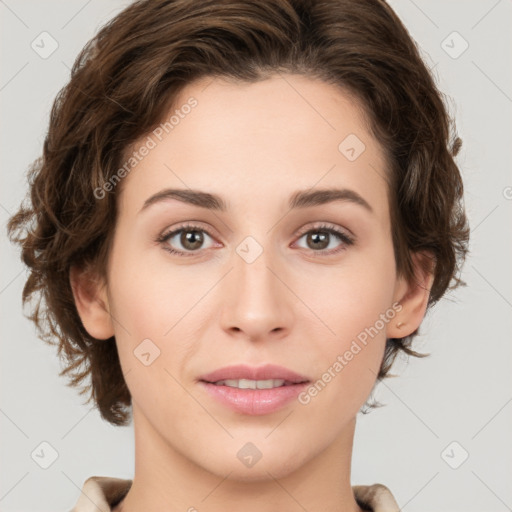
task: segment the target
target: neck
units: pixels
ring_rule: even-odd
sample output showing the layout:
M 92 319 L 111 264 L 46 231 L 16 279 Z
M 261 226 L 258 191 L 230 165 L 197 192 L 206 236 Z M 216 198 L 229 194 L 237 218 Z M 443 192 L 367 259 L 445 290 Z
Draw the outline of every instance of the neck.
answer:
M 350 483 L 350 470 L 353 440 L 356 420 L 352 420 L 328 448 L 291 471 L 286 470 L 286 464 L 274 471 L 266 471 L 266 476 L 250 481 L 231 478 L 227 475 L 215 474 L 190 460 L 164 439 L 153 429 L 137 406 L 133 403 L 133 413 L 135 436 L 135 473 L 132 485 L 126 496 L 112 512 L 134 512 L 140 510 L 159 510 L 163 512 L 204 510 L 211 512 L 225 512 L 227 503 L 231 509 L 238 508 L 247 512 L 259 512 L 307 510 L 321 510 L 327 512 L 363 512 L 355 500 Z

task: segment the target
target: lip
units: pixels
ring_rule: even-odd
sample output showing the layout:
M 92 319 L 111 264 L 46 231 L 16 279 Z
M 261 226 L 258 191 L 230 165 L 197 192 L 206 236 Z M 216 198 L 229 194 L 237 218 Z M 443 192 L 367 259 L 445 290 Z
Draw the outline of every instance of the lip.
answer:
M 199 377 L 199 380 L 211 383 L 216 382 L 221 380 L 236 379 L 263 380 L 276 379 L 282 379 L 291 383 L 296 384 L 310 381 L 307 377 L 299 374 L 282 366 L 270 364 L 258 367 L 253 367 L 241 364 L 242 365 L 235 365 L 218 369 L 214 371 Z
M 295 384 L 269 389 L 240 389 L 222 385 L 218 385 L 202 381 L 198 383 L 211 397 L 215 399 L 221 404 L 239 413 L 251 416 L 270 414 L 279 410 L 298 398 L 296 397 L 310 384 L 306 383 Z
M 310 382 L 308 378 L 281 366 L 268 364 L 260 367 L 252 367 L 245 365 L 237 365 L 219 369 L 200 377 L 199 384 L 209 395 L 223 405 L 239 413 L 247 415 L 261 415 L 273 413 L 282 408 L 297 398 L 298 394 L 306 388 Z M 214 384 L 214 382 L 230 379 L 244 379 L 257 380 L 280 379 L 285 380 L 287 385 L 270 389 L 242 389 L 221 385 Z

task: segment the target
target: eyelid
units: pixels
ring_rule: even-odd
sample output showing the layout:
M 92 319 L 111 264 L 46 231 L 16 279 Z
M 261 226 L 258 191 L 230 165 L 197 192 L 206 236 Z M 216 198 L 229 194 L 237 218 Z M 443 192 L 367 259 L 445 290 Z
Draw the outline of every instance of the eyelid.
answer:
M 331 229 L 342 234 L 351 240 L 355 240 L 355 236 L 351 231 L 347 229 L 332 223 L 324 221 L 318 221 L 312 225 L 309 224 L 301 228 L 296 234 L 296 236 L 301 236 L 311 231 L 325 229 Z
M 156 238 L 156 241 L 162 243 L 166 241 L 174 236 L 178 233 L 182 231 L 200 231 L 205 233 L 211 238 L 217 238 L 211 232 L 209 228 L 204 227 L 200 221 L 187 221 L 175 227 L 167 228 Z

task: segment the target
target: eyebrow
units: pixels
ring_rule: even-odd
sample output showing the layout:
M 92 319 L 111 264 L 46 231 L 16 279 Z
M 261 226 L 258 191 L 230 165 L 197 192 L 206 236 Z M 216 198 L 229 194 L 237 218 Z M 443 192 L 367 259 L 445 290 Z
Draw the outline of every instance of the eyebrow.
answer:
M 338 201 L 349 202 L 361 206 L 371 213 L 375 213 L 367 201 L 355 191 L 343 188 L 330 188 L 332 189 L 302 190 L 297 191 L 290 196 L 289 203 L 289 209 L 298 209 L 322 205 Z M 222 197 L 215 194 L 189 189 L 164 189 L 146 199 L 139 213 L 146 209 L 150 206 L 157 203 L 174 199 L 186 203 L 211 210 L 225 212 L 228 208 L 227 204 Z

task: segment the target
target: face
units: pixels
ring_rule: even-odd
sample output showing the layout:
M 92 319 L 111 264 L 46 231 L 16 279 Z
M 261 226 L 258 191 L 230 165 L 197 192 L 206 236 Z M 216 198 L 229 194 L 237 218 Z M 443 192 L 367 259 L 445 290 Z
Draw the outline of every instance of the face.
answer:
M 252 84 L 236 84 L 212 78 L 187 86 L 174 108 L 180 112 L 173 127 L 151 133 L 152 147 L 123 180 L 119 201 L 119 218 L 109 262 L 107 296 L 122 367 L 137 416 L 147 435 L 158 436 L 167 448 L 213 473 L 254 480 L 269 471 L 277 477 L 306 463 L 335 443 L 351 424 L 373 387 L 383 355 L 386 338 L 402 288 L 396 274 L 391 234 L 384 153 L 369 133 L 353 99 L 330 84 L 304 77 L 288 75 Z M 268 364 L 284 367 L 310 382 L 295 387 L 292 396 L 283 401 L 281 391 L 240 391 L 226 385 L 229 404 L 200 379 L 215 370 L 239 364 L 259 369 Z M 198 191 L 218 196 L 225 208 L 211 208 L 213 202 L 193 204 L 162 192 L 171 189 Z M 262 455 L 261 462 L 250 468 L 236 458 L 241 448 L 254 451 L 253 444 Z M 328 202 L 328 194 L 312 196 L 315 200 L 290 202 L 300 192 L 311 194 L 326 189 L 346 190 Z M 149 141 L 145 135 L 132 149 L 137 149 Z M 183 108 L 192 97 L 195 107 Z

